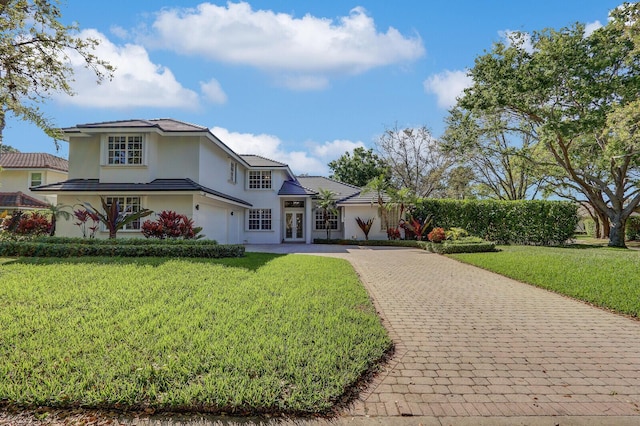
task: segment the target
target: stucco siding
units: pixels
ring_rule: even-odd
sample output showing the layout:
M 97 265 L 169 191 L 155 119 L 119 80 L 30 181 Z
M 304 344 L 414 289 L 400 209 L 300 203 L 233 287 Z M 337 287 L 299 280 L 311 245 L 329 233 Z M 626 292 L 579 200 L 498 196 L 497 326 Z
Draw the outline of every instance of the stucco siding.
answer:
M 375 218 L 369 234 L 369 239 L 374 240 L 387 240 L 387 235 L 386 230 L 381 230 L 381 219 L 379 215 L 377 206 L 345 206 L 344 222 L 345 238 L 352 239 L 364 240 L 364 233 L 357 224 L 356 219 L 358 217 L 365 221 L 371 218 Z
M 69 141 L 69 179 L 98 179 L 100 176 L 100 165 L 101 157 L 100 136 L 96 135 L 91 137 L 71 137 Z

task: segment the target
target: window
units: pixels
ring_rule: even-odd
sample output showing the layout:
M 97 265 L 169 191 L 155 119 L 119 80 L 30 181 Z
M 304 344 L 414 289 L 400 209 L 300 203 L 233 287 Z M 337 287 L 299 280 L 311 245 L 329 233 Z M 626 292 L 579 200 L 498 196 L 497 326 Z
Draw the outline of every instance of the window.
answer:
M 229 182 L 233 183 L 237 183 L 237 162 L 236 162 L 232 160 L 230 161 L 229 176 Z
M 303 201 L 294 201 L 288 200 L 284 202 L 284 207 L 287 208 L 304 208 L 305 206 L 305 202 Z
M 248 217 L 249 219 L 249 230 L 271 230 L 272 216 L 271 209 L 250 209 Z
M 143 135 L 120 135 L 118 136 L 108 136 L 107 147 L 107 163 L 110 165 L 143 165 Z
M 30 186 L 32 187 L 41 185 L 43 183 L 42 178 L 42 173 L 40 172 L 34 172 L 30 174 Z
M 265 171 L 249 171 L 249 189 L 272 189 L 272 181 L 271 170 Z
M 109 206 L 116 202 L 119 204 L 119 211 L 128 214 L 140 211 L 141 207 L 141 201 L 140 197 L 106 197 L 105 202 Z M 122 230 L 139 230 L 141 227 L 141 221 L 142 220 L 138 219 L 126 225 Z M 103 230 L 107 230 L 104 227 Z
M 324 213 L 323 209 L 319 208 L 315 210 L 315 230 L 326 230 L 325 226 Z M 330 230 L 338 230 L 338 215 L 332 212 L 328 212 L 329 219 L 328 226 Z

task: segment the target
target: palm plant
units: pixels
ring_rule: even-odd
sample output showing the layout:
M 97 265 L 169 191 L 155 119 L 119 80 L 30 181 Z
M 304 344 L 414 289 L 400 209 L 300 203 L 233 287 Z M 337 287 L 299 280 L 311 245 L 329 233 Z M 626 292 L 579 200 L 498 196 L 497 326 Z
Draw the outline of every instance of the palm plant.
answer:
M 51 216 L 51 227 L 49 235 L 51 236 L 55 236 L 57 220 L 59 218 L 63 218 L 64 220 L 68 220 L 72 217 L 71 213 L 65 210 L 69 206 L 61 204 L 56 205 L 50 204 L 47 210 Z
M 326 230 L 327 234 L 327 240 L 331 239 L 330 238 L 330 216 L 338 214 L 334 198 L 336 194 L 333 191 L 321 188 L 320 188 L 318 192 L 318 207 L 322 210 L 324 226 Z
M 101 223 L 105 225 L 109 232 L 109 239 L 115 239 L 117 232 L 127 225 L 143 217 L 146 217 L 154 212 L 150 210 L 142 207 L 138 212 L 130 211 L 120 212 L 120 204 L 116 201 L 108 205 L 103 197 L 100 197 L 104 213 L 96 209 L 89 203 L 85 203 L 83 204 L 86 210 L 98 217 Z

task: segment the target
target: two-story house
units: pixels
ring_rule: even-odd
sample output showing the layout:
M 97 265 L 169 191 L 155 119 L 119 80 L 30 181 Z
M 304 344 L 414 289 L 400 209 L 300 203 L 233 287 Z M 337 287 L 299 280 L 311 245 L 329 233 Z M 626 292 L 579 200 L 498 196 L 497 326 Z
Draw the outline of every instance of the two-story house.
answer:
M 68 160 L 46 153 L 11 153 L 1 153 L 0 158 L 0 211 L 9 210 L 29 210 L 46 208 L 51 204 L 57 204 L 56 195 L 51 193 L 40 193 L 31 191 L 32 187 L 54 183 L 67 179 L 68 173 Z
M 95 207 L 100 207 L 100 196 L 109 203 L 117 200 L 122 208 L 134 211 L 142 207 L 158 212 L 172 210 L 192 218 L 197 226 L 201 226 L 206 237 L 222 243 L 264 243 L 299 242 L 311 243 L 313 238 L 323 238 L 326 232 L 313 203 L 320 187 L 336 192 L 340 212 L 329 221 L 333 238 L 363 237 L 362 232 L 357 233 L 354 212 L 363 215 L 377 215 L 377 210 L 367 197 L 360 196 L 361 189 L 323 178 L 297 178 L 286 164 L 254 155 L 238 155 L 207 128 L 171 119 L 130 120 L 79 125 L 62 130 L 69 145 L 69 180 L 38 186 L 35 191 L 45 194 L 56 194 L 58 203 L 73 206 L 88 202 Z M 71 221 L 60 221 L 56 234 L 67 236 L 79 236 L 80 232 Z M 140 222 L 131 224 L 122 234 L 139 235 Z M 386 237 L 386 232 L 372 232 L 371 237 Z M 106 232 L 101 232 L 99 237 L 107 237 Z

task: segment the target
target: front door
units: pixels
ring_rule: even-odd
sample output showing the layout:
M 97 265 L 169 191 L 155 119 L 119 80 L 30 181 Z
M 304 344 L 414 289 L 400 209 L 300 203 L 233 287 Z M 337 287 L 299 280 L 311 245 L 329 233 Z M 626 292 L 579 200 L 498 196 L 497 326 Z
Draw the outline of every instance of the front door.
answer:
M 285 234 L 284 241 L 299 241 L 304 240 L 304 211 L 285 211 Z

